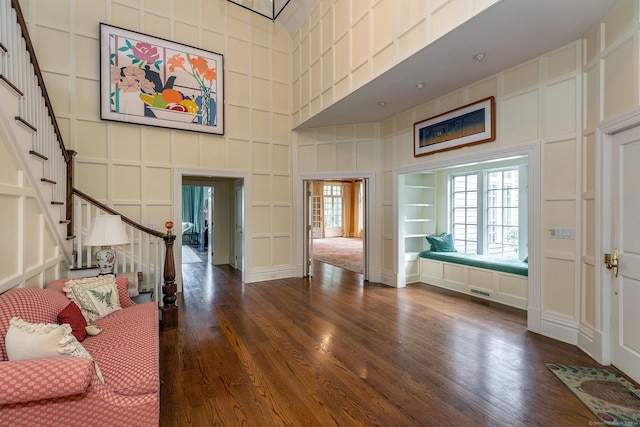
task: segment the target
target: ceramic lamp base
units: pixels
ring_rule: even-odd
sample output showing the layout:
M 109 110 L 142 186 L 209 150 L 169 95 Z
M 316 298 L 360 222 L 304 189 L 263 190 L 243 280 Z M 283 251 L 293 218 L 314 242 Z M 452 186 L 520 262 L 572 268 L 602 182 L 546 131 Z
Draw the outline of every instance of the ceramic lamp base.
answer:
M 104 247 L 97 252 L 95 256 L 100 272 L 99 274 L 112 274 L 114 266 L 116 259 L 116 251 L 110 247 Z

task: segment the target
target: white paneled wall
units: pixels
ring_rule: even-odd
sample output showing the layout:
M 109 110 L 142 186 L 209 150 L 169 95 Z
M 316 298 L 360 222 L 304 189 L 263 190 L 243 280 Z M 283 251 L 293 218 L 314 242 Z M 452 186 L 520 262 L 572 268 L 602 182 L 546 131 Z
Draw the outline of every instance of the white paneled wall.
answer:
M 382 244 L 383 276 L 388 277 L 392 285 L 399 272 L 397 250 L 398 245 L 395 239 L 394 171 L 407 169 L 418 170 L 421 163 L 430 164 L 435 162 L 452 163 L 457 158 L 467 158 L 488 151 L 495 153 L 516 149 L 520 145 L 540 147 L 541 161 L 534 175 L 541 185 L 540 215 L 541 225 L 532 239 L 538 239 L 540 254 L 532 254 L 533 268 L 539 269 L 541 280 L 535 285 L 539 288 L 542 329 L 548 334 L 572 342 L 576 342 L 579 320 L 581 223 L 581 197 L 580 174 L 582 157 L 580 139 L 581 120 L 580 107 L 581 98 L 580 43 L 576 42 L 565 47 L 466 87 L 416 108 L 398 115 L 382 123 L 383 213 L 383 240 Z M 418 158 L 413 158 L 413 123 L 488 96 L 496 96 L 496 141 Z M 574 239 L 552 239 L 543 231 L 553 226 L 567 227 L 575 230 Z
M 292 105 L 293 125 L 297 125 L 354 91 L 451 30 L 494 4 L 496 0 L 473 1 L 461 0 L 428 0 L 424 1 L 390 0 L 320 0 L 293 38 L 293 101 Z
M 0 222 L 3 226 L 3 244 L 0 253 L 0 293 L 15 287 L 42 287 L 51 280 L 59 278 L 64 271 L 65 258 L 61 247 L 57 245 L 54 235 L 47 225 L 41 206 L 38 202 L 35 188 L 29 184 L 27 177 L 28 173 L 14 149 L 16 144 L 20 145 L 19 134 L 15 134 L 16 124 L 12 126 L 0 126 Z M 13 95 L 4 85 L 0 85 L 0 98 L 9 100 Z M 9 125 L 16 122 L 3 115 L 7 110 L 0 110 L 0 117 L 4 124 Z M 30 144 L 30 137 L 25 141 Z
M 173 186 L 177 168 L 204 172 L 214 170 L 229 174 L 248 176 L 262 191 L 248 194 L 247 213 L 257 209 L 275 224 L 260 234 L 245 236 L 246 249 L 256 246 L 260 250 L 251 250 L 246 268 L 245 281 L 252 281 L 254 276 L 275 271 L 278 276 L 291 274 L 293 233 L 291 222 L 286 226 L 278 222 L 281 214 L 291 218 L 291 208 L 290 37 L 280 25 L 225 0 L 161 1 L 138 1 L 98 0 L 89 2 L 33 0 L 24 8 L 41 65 L 68 148 L 76 150 L 76 187 L 142 225 L 163 224 L 169 219 L 179 224 Z M 225 135 L 221 136 L 102 121 L 99 113 L 98 27 L 102 22 L 220 53 L 224 56 L 226 86 L 225 113 Z

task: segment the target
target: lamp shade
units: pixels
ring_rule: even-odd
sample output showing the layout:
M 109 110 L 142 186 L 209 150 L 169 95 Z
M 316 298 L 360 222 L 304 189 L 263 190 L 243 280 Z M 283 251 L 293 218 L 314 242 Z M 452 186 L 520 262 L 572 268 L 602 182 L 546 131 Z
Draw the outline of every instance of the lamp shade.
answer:
M 108 246 L 124 244 L 129 242 L 128 236 L 126 235 L 120 215 L 97 215 L 93 220 L 85 241 L 84 240 L 84 245 L 89 246 Z

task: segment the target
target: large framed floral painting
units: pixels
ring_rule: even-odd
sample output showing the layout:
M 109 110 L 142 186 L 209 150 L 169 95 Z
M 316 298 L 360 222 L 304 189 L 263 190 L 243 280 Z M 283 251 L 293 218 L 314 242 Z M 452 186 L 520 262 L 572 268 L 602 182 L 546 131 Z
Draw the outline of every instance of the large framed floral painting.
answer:
M 224 135 L 224 100 L 223 55 L 100 23 L 100 71 L 101 119 Z

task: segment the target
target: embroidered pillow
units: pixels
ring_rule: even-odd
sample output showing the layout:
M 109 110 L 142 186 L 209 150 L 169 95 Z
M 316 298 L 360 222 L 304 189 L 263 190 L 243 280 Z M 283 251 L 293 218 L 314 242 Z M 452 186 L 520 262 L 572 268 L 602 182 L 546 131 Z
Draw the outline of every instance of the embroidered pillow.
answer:
M 81 357 L 93 360 L 91 356 L 72 334 L 71 327 L 67 324 L 60 325 L 54 324 L 37 324 L 27 322 L 17 317 L 10 319 L 10 325 L 5 338 L 8 361 L 63 357 Z M 100 381 L 104 383 L 104 379 L 98 366 L 94 361 L 96 373 Z
M 69 324 L 72 330 L 72 334 L 81 342 L 85 339 L 87 334 L 86 330 L 87 322 L 77 304 L 72 300 L 65 309 L 57 315 L 58 324 Z
M 431 246 L 429 251 L 438 252 L 457 252 L 454 243 L 452 235 L 445 232 L 438 235 L 430 235 L 426 237 Z
M 88 324 L 100 319 L 117 310 L 121 309 L 115 277 L 112 275 L 105 275 L 90 278 L 78 279 L 67 281 L 63 289 L 69 299 L 75 302 L 79 307 Z

